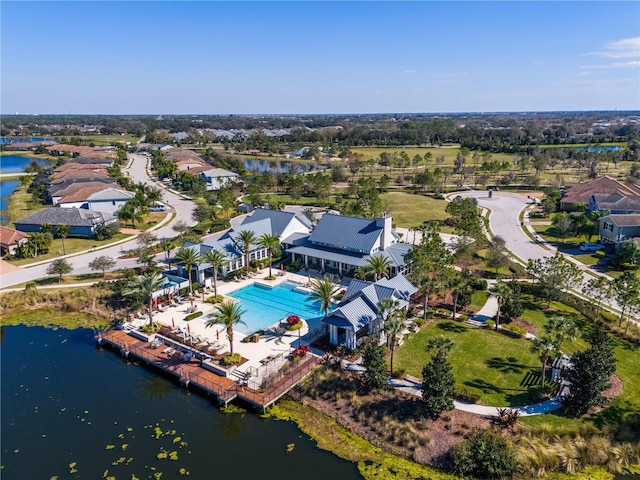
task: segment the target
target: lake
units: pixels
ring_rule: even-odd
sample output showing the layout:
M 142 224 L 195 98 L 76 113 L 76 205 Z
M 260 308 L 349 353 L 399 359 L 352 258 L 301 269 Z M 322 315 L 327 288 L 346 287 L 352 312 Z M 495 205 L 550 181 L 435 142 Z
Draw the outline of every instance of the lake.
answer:
M 0 157 L 0 172 L 5 173 L 22 172 L 26 166 L 34 160 L 38 162 L 44 166 L 46 163 L 41 158 L 19 155 L 4 155 Z
M 163 479 L 187 478 L 183 476 L 188 471 L 190 478 L 255 479 L 278 479 L 299 478 L 323 480 L 327 478 L 361 479 L 356 465 L 317 448 L 314 442 L 292 423 L 260 418 L 257 414 L 222 414 L 212 397 L 190 392 L 161 374 L 125 360 L 114 350 L 96 348 L 91 331 L 83 329 L 72 330 L 17 326 L 2 328 L 1 359 L 2 477 L 8 479 L 47 478 L 75 478 L 98 479 L 106 475 L 118 478 L 152 478 L 161 471 Z M 288 444 L 294 444 L 293 450 L 287 454 Z
M 305 164 L 301 163 L 296 164 L 294 162 L 275 160 L 252 159 L 244 158 L 244 167 L 249 171 L 255 174 L 270 173 L 274 174 L 281 173 L 289 173 L 293 171 L 296 173 L 302 173 L 310 171 L 326 170 L 328 168 L 324 165 L 316 166 L 310 163 Z
M 4 220 L 3 212 L 8 205 L 10 196 L 20 185 L 20 181 L 9 180 L 11 181 L 0 181 L 0 223 Z

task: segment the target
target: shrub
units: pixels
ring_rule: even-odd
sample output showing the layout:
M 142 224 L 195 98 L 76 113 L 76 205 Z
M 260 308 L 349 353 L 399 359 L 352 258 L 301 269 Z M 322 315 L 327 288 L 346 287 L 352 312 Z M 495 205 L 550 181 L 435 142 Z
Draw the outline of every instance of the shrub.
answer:
M 502 324 L 502 328 L 505 330 L 512 332 L 518 335 L 519 336 L 524 336 L 527 332 L 527 330 L 521 327 L 516 326 L 514 325 L 506 324 Z
M 291 314 L 287 317 L 285 326 L 286 330 L 290 331 L 294 331 L 299 329 L 302 328 L 303 324 L 302 320 L 296 315 Z
M 203 315 L 203 312 L 201 311 L 196 311 L 196 312 L 189 314 L 184 318 L 185 321 L 189 321 Z
M 417 317 L 413 319 L 414 322 L 417 327 L 422 327 L 425 323 L 425 322 L 424 318 L 420 317 Z
M 206 302 L 214 304 L 223 302 L 224 298 L 222 295 L 219 295 L 215 296 L 211 296 L 206 299 Z
M 495 321 L 491 320 L 486 320 L 484 324 L 486 328 L 491 328 L 495 327 Z
M 391 373 L 391 377 L 395 379 L 403 379 L 406 374 L 406 368 L 402 367 L 404 368 L 397 368 Z
M 456 472 L 472 478 L 495 478 L 512 477 L 518 469 L 517 452 L 508 439 L 489 432 L 479 432 L 463 442 L 453 447 L 453 459 Z
M 479 290 L 483 291 L 487 289 L 488 285 L 486 280 L 479 278 L 472 278 L 469 283 L 469 284 L 473 290 Z
M 241 354 L 237 353 L 232 354 L 234 355 L 228 355 L 222 358 L 222 363 L 227 366 L 239 364 L 242 360 Z
M 442 194 L 438 193 L 437 193 L 433 195 L 433 199 L 440 200 L 444 200 L 444 196 Z
M 309 346 L 307 345 L 302 345 L 298 347 L 297 347 L 293 350 L 291 354 L 293 358 L 299 357 L 297 358 L 303 358 L 307 356 L 309 352 Z

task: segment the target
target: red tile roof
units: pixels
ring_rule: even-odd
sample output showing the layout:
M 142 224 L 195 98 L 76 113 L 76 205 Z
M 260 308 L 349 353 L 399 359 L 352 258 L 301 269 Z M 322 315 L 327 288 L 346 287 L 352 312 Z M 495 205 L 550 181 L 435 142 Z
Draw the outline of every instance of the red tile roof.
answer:
M 18 244 L 20 240 L 28 238 L 27 234 L 23 232 L 6 227 L 0 225 L 0 244 L 7 247 Z

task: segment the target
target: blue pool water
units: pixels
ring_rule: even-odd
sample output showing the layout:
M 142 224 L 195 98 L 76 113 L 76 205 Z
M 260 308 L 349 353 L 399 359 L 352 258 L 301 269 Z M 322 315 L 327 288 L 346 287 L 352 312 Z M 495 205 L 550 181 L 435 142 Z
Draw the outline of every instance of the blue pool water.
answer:
M 227 295 L 241 301 L 242 309 L 247 312 L 242 315 L 242 319 L 248 326 L 239 325 L 236 330 L 241 333 L 249 334 L 261 329 L 265 329 L 285 319 L 289 314 L 294 314 L 303 319 L 315 319 L 324 316 L 324 312 L 320 310 L 320 302 L 311 299 L 307 293 L 296 289 L 300 285 L 294 282 L 286 282 L 273 287 L 255 283 L 235 291 Z

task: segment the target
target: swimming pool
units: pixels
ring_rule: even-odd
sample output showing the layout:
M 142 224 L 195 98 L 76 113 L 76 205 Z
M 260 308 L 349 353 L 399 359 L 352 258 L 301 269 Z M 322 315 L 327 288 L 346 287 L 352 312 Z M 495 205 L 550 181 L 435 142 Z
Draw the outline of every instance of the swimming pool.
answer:
M 316 319 L 324 316 L 320 302 L 311 299 L 308 293 L 296 289 L 300 284 L 293 282 L 286 282 L 273 287 L 258 283 L 254 283 L 228 294 L 228 296 L 240 300 L 242 307 L 246 312 L 242 315 L 242 319 L 248 326 L 239 325 L 235 330 L 240 333 L 249 334 L 261 329 L 265 329 L 283 320 L 290 314 L 294 314 L 306 320 Z

